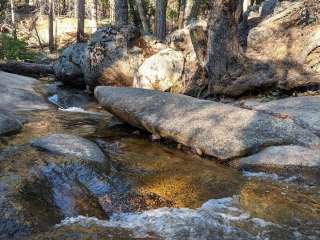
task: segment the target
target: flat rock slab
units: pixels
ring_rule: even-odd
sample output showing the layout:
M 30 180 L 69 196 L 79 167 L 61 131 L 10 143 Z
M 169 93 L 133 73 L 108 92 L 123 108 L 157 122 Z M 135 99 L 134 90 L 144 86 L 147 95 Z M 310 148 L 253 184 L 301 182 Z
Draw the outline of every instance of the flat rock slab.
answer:
M 290 166 L 313 167 L 320 167 L 320 150 L 315 150 L 299 146 L 273 146 L 275 147 L 270 147 L 256 154 L 240 159 L 240 167 L 244 167 L 244 168 L 252 166 L 275 166 L 286 167 Z
M 10 110 L 8 111 L 18 110 L 22 110 L 47 109 L 48 105 L 42 96 L 41 96 L 33 89 L 38 82 L 38 80 L 33 78 L 23 76 L 4 72 L 0 70 L 0 95 L 1 97 L 0 108 Z
M 75 156 L 82 159 L 101 163 L 105 161 L 105 155 L 98 146 L 94 143 L 90 141 L 83 138 L 71 135 L 63 134 L 54 134 L 47 137 L 41 138 L 32 142 L 32 146 L 38 148 L 42 149 L 55 154 L 68 155 Z
M 320 136 L 320 96 L 304 96 L 300 97 L 291 97 L 253 106 L 251 106 L 253 110 L 263 111 L 271 114 L 278 115 L 284 118 L 288 117 L 294 121 L 297 124 L 312 131 L 317 135 Z
M 314 148 L 320 148 L 320 139 L 315 135 L 309 131 L 289 122 L 269 115 L 224 104 L 215 102 L 202 100 L 182 95 L 178 95 L 150 90 L 142 89 L 107 87 L 97 87 L 95 90 L 95 95 L 101 105 L 123 121 L 132 125 L 163 137 L 172 139 L 187 146 L 194 147 L 206 154 L 221 159 L 229 159 L 246 155 L 257 152 L 266 146 L 281 145 L 299 145 Z
M 4 135 L 8 135 L 16 133 L 20 131 L 22 127 L 22 124 L 16 119 L 12 116 L 0 112 L 0 136 Z

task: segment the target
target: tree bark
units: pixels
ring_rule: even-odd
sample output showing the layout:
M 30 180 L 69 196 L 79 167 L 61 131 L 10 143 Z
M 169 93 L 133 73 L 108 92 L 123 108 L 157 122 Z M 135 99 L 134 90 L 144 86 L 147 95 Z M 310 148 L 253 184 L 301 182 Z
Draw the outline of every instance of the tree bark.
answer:
M 84 30 L 85 12 L 85 0 L 78 0 L 78 8 L 77 25 L 77 42 L 84 42 L 85 40 Z
M 179 14 L 178 25 L 179 28 L 183 28 L 184 26 L 185 18 L 186 4 L 186 0 L 180 0 Z
M 92 0 L 91 15 L 91 33 L 94 33 L 97 29 L 97 0 Z
M 13 36 L 15 40 L 17 37 L 16 27 L 15 14 L 15 5 L 14 0 L 10 0 L 10 4 L 11 16 L 11 21 L 13 28 Z
M 74 17 L 77 18 L 78 18 L 78 0 L 74 0 Z
M 199 13 L 200 8 L 203 1 L 204 0 L 187 0 L 185 18 L 185 25 L 187 25 L 191 23 L 192 21 L 197 20 Z
M 115 2 L 115 11 L 114 9 L 115 15 L 115 21 L 116 25 L 120 26 L 129 24 L 128 23 L 128 1 L 126 0 L 114 0 Z
M 251 5 L 251 0 L 244 0 L 243 3 L 243 13 L 245 13 Z
M 135 0 L 139 14 L 140 19 L 142 24 L 143 32 L 146 34 L 150 33 L 150 27 L 147 16 L 146 15 L 144 7 L 144 3 L 143 0 Z
M 49 11 L 48 20 L 49 42 L 49 49 L 51 53 L 53 52 L 55 48 L 54 43 L 54 11 L 54 5 L 53 1 L 55 0 L 49 0 Z
M 115 9 L 115 1 L 117 0 L 109 0 L 110 7 L 109 8 L 109 19 L 112 24 L 116 24 Z
M 54 70 L 52 65 L 42 64 L 29 63 L 25 62 L 9 61 L 0 61 L 0 69 L 4 71 L 19 74 L 32 76 L 54 74 Z
M 242 67 L 242 53 L 239 41 L 238 22 L 240 10 L 239 9 L 240 4 L 238 0 L 211 0 L 211 9 L 208 29 L 208 58 L 206 66 L 207 72 L 208 74 L 209 92 L 215 92 L 215 88 L 227 85 L 229 81 L 231 81 L 233 74 Z
M 167 0 L 156 0 L 156 37 L 160 40 L 164 40 L 166 36 L 166 16 L 167 4 Z

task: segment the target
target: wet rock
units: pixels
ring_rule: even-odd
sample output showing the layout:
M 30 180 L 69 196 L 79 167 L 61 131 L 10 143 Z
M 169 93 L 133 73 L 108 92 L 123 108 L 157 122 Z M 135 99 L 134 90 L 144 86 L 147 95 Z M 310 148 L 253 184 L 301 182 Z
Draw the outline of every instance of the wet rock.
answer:
M 83 226 L 80 224 L 73 224 L 71 225 L 58 227 L 48 232 L 43 233 L 35 235 L 28 238 L 31 240 L 84 240 L 89 239 L 96 240 L 100 239 L 117 240 L 123 239 L 128 240 L 132 240 L 136 239 L 143 240 L 158 240 L 162 239 L 157 237 L 150 234 L 149 233 L 149 237 L 135 237 L 132 231 L 117 227 L 108 227 L 100 226 L 96 224 L 92 224 L 91 226 Z
M 248 211 L 254 216 L 265 219 L 274 223 L 281 224 L 287 224 L 291 226 L 301 226 L 301 227 L 310 225 L 315 229 L 319 229 L 320 217 L 320 197 L 318 188 L 307 190 L 298 188 L 294 186 L 286 185 L 275 183 L 268 183 L 257 181 L 252 181 L 245 185 L 240 194 L 240 203 L 242 207 Z
M 240 167 L 244 168 L 248 168 L 256 166 L 261 167 L 273 167 L 271 166 L 278 167 L 299 167 L 304 168 L 302 167 L 319 168 L 320 166 L 320 150 L 314 150 L 299 146 L 275 146 L 273 147 L 269 147 L 262 151 L 256 154 L 240 159 Z
M 112 189 L 112 181 L 109 176 L 109 166 L 103 162 L 96 162 L 71 156 L 54 155 L 32 148 L 30 145 L 26 144 L 11 148 L 7 148 L 0 153 L 0 167 L 2 171 L 0 178 L 0 207 L 1 219 L 0 223 L 1 235 L 0 239 L 20 239 L 24 236 L 41 231 L 46 231 L 66 217 L 74 217 L 80 215 L 94 216 L 100 218 L 105 218 L 106 214 L 100 205 L 99 198 L 109 193 Z
M 124 167 L 118 171 L 128 176 L 130 182 L 134 182 L 134 189 L 143 194 L 131 194 L 130 202 L 134 202 L 133 206 L 139 206 L 133 210 L 140 211 L 163 207 L 196 208 L 200 207 L 203 203 L 212 198 L 220 198 L 227 197 L 238 194 L 245 179 L 239 171 L 221 165 L 213 161 L 207 161 L 195 155 L 189 155 L 181 151 L 163 146 L 158 144 L 150 144 L 150 141 L 140 136 L 128 138 L 128 137 L 103 146 L 110 154 L 114 163 Z M 148 203 L 143 207 L 143 202 Z
M 81 107 L 82 108 L 86 106 L 89 102 L 89 96 L 82 93 L 71 93 L 67 92 L 59 91 L 59 93 L 52 95 L 47 99 L 58 107 L 64 109 L 75 107 L 79 108 Z
M 16 133 L 20 131 L 22 127 L 21 123 L 16 119 L 14 117 L 1 112 L 0 113 L 0 136 L 4 135 L 8 135 Z
M 100 220 L 93 218 L 80 217 L 65 219 L 61 224 L 61 226 L 79 225 L 88 227 L 98 225 L 107 228 L 115 227 L 132 232 L 135 236 L 143 238 L 154 234 L 162 239 L 179 240 L 191 240 L 196 239 L 203 240 L 212 239 L 212 235 L 217 240 L 231 239 L 250 240 L 262 238 L 279 239 L 289 239 L 293 236 L 285 229 L 268 222 L 266 222 L 262 219 L 254 219 L 237 206 L 236 200 L 232 198 L 224 198 L 220 199 L 211 199 L 206 202 L 200 207 L 196 209 L 184 208 L 163 208 L 155 209 L 138 213 L 122 213 L 113 215 L 109 220 Z M 252 229 L 246 227 L 249 222 L 253 226 Z M 262 223 L 259 227 L 259 221 Z
M 64 134 L 53 134 L 47 137 L 41 138 L 32 142 L 32 146 L 55 154 L 70 155 L 78 157 L 82 159 L 88 160 L 101 163 L 105 162 L 106 158 L 104 154 L 97 145 L 90 141 L 80 137 Z
M 82 69 L 83 67 L 86 52 L 87 44 L 85 43 L 78 43 L 66 48 L 62 53 L 62 54 L 56 63 L 55 62 L 54 69 L 56 78 L 64 83 L 68 85 L 78 86 L 82 86 L 85 84 L 84 82 Z
M 287 118 L 293 120 L 297 124 L 304 128 L 308 129 L 319 136 L 320 136 L 320 96 L 304 96 L 300 97 L 294 97 L 286 98 L 252 106 L 247 106 L 252 108 L 255 110 L 261 111 L 278 116 L 283 118 Z
M 120 119 L 134 126 L 148 131 L 154 134 L 158 134 L 162 137 L 172 139 L 187 146 L 198 148 L 205 154 L 216 157 L 220 159 L 228 159 L 242 156 L 259 151 L 266 146 L 279 145 L 288 145 L 292 144 L 315 148 L 319 148 L 320 144 L 320 139 L 312 133 L 292 123 L 265 114 L 250 110 L 243 109 L 225 104 L 209 101 L 199 100 L 191 97 L 166 93 L 143 89 L 118 88 L 108 87 L 97 87 L 95 90 L 95 95 L 101 105 Z
M 4 72 L 0 71 L 0 80 L 1 78 L 0 87 L 0 93 L 1 97 L 0 108 L 2 109 L 6 109 L 9 111 L 22 110 L 26 110 L 47 109 L 49 105 L 44 101 L 43 97 L 38 94 L 35 90 L 36 85 L 38 84 L 38 80 L 32 78 Z
M 133 86 L 137 88 L 141 88 L 157 90 L 166 91 L 181 84 L 179 81 L 181 80 L 184 64 L 184 58 L 181 52 L 176 51 L 171 49 L 165 49 L 147 59 L 140 67 L 134 78 L 134 82 Z

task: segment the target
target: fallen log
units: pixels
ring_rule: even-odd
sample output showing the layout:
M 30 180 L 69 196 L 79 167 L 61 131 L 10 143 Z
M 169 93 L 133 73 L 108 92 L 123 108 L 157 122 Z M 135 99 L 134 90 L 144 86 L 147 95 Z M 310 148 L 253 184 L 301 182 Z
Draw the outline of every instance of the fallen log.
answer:
M 0 61 L 0 70 L 6 71 L 7 72 L 25 75 L 32 76 L 54 74 L 54 72 L 53 65 L 47 64 L 42 64 L 25 62 L 13 61 L 9 60 L 11 61 Z

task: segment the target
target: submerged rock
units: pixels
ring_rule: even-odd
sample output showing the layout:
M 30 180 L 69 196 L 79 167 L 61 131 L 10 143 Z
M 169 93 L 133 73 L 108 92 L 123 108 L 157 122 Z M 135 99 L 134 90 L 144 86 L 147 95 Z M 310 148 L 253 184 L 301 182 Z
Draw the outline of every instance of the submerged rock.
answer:
M 166 93 L 143 89 L 118 88 L 108 87 L 97 87 L 95 90 L 95 95 L 101 105 L 120 119 L 134 126 L 148 131 L 154 134 L 158 134 L 163 137 L 172 139 L 187 146 L 199 148 L 205 154 L 216 157 L 220 159 L 227 159 L 244 156 L 258 151 L 266 146 L 279 145 L 288 145 L 292 144 L 316 148 L 320 148 L 320 139 L 312 133 L 292 123 L 265 114 L 250 110 L 243 109 L 225 104 L 209 101 L 201 100 L 186 96 Z
M 293 120 L 297 124 L 304 128 L 306 128 L 313 132 L 319 136 L 320 136 L 320 96 L 303 96 L 301 97 L 293 97 L 272 101 L 265 103 L 256 105 L 250 107 L 256 110 L 261 111 L 278 116 L 284 118 L 288 118 Z
M 95 161 L 83 159 L 69 155 L 54 155 L 32 148 L 29 144 L 25 144 L 3 150 L 0 154 L 0 167 L 2 170 L 0 178 L 0 212 L 1 216 L 0 227 L 0 239 L 20 239 L 24 236 L 41 231 L 46 231 L 66 217 L 75 217 L 79 215 L 85 215 L 94 216 L 100 218 L 106 218 L 106 214 L 103 209 L 99 201 L 100 198 L 113 191 L 112 181 L 109 175 L 109 166 L 104 162 Z M 117 182 L 119 186 L 121 182 Z
M 59 93 L 52 95 L 47 99 L 58 107 L 62 109 L 73 108 L 71 107 L 82 108 L 89 104 L 89 96 L 85 95 L 86 94 L 74 93 L 69 93 L 59 92 Z
M 13 134 L 18 132 L 21 130 L 22 126 L 20 122 L 16 119 L 15 118 L 4 113 L 1 113 L 0 111 L 0 136 L 5 135 Z
M 104 154 L 97 145 L 90 141 L 80 137 L 64 134 L 53 134 L 47 137 L 41 138 L 32 142 L 32 146 L 42 149 L 55 154 L 68 155 L 76 156 L 82 159 L 88 160 L 101 163 L 105 162 L 106 159 Z
M 308 229 L 306 226 L 313 226 L 314 229 L 319 229 L 320 217 L 320 196 L 318 188 L 307 190 L 294 187 L 286 184 L 284 185 L 276 183 L 268 183 L 260 181 L 252 181 L 245 185 L 240 194 L 240 203 L 242 207 L 252 213 L 252 215 L 279 224 L 287 224 L 293 227 L 301 226 L 303 230 L 304 225 Z

